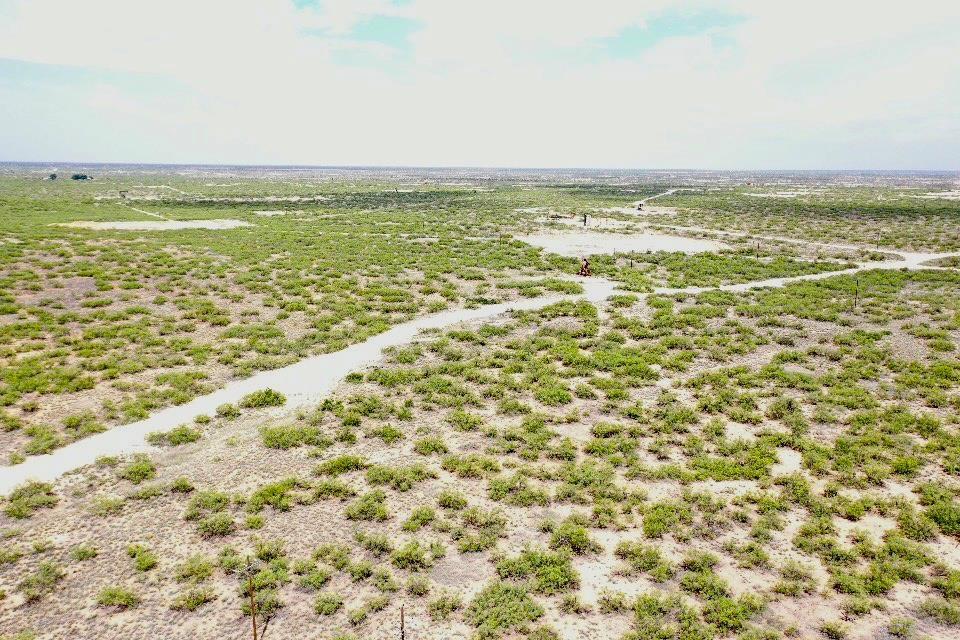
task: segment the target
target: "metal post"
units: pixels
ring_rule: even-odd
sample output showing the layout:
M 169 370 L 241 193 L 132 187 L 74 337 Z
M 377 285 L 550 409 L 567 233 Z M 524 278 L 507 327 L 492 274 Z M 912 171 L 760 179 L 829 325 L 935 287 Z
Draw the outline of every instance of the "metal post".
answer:
M 400 640 L 405 640 L 405 617 L 404 604 L 401 604 L 401 614 L 400 619 L 401 624 L 400 629 Z
M 859 280 L 858 277 L 855 281 L 855 292 L 854 305 L 854 309 L 856 309 L 858 305 L 859 291 Z

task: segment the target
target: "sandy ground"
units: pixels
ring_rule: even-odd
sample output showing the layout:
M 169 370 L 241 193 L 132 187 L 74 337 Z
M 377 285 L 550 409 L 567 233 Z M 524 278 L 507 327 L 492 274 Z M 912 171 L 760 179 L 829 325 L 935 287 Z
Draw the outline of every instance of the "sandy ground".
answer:
M 96 230 L 151 231 L 165 231 L 195 229 L 222 230 L 253 226 L 251 223 L 242 220 L 230 219 L 210 219 L 208 220 L 193 220 L 175 221 L 171 220 L 155 221 L 79 221 L 67 223 L 53 223 L 58 226 Z
M 516 237 L 520 240 L 543 248 L 552 253 L 575 257 L 603 253 L 625 252 L 670 251 L 689 253 L 698 253 L 723 249 L 725 245 L 715 241 L 652 233 L 628 234 L 586 232 L 576 233 L 551 233 L 544 232 Z

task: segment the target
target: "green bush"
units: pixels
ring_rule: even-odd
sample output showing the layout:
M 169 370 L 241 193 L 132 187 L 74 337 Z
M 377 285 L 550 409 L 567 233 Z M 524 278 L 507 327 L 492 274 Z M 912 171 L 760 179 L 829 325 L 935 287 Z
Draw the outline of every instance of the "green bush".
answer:
M 445 509 L 456 510 L 463 510 L 467 505 L 467 498 L 458 492 L 447 490 L 449 491 L 443 491 L 438 497 L 438 506 Z
M 933 597 L 925 600 L 921 603 L 919 609 L 920 613 L 935 620 L 939 623 L 953 626 L 960 625 L 960 606 L 952 602 L 942 598 Z
M 327 593 L 322 593 L 317 595 L 314 601 L 314 611 L 319 615 L 329 616 L 335 614 L 343 605 L 343 598 L 337 594 Z
M 348 506 L 345 513 L 348 519 L 354 520 L 377 521 L 383 521 L 389 518 L 389 512 L 386 505 L 386 494 L 381 490 L 374 490 L 364 494 Z
M 432 620 L 441 621 L 448 619 L 453 612 L 462 608 L 462 601 L 458 595 L 445 592 L 429 602 L 428 612 Z
M 354 455 L 342 455 L 326 461 L 316 466 L 313 471 L 315 475 L 325 475 L 336 476 L 353 471 L 366 469 L 369 465 L 363 457 Z
M 233 517 L 229 513 L 219 512 L 200 520 L 197 526 L 198 531 L 205 536 L 226 536 L 233 532 L 236 528 L 236 523 Z
M 259 408 L 281 406 L 286 403 L 286 397 L 281 393 L 269 388 L 259 390 L 246 395 L 239 401 L 240 408 Z
M 18 583 L 18 590 L 24 595 L 26 602 L 31 603 L 52 592 L 56 586 L 66 575 L 57 563 L 47 561 L 42 561 L 33 573 L 29 574 Z
M 432 562 L 425 548 L 421 546 L 419 542 L 415 540 L 411 540 L 392 553 L 391 560 L 397 568 L 413 571 L 419 571 L 430 567 Z
M 85 561 L 96 557 L 98 554 L 97 548 L 90 544 L 82 544 L 74 548 L 71 552 L 71 558 L 77 561 Z
M 156 474 L 156 466 L 145 454 L 137 454 L 134 459 L 123 468 L 118 475 L 134 484 L 138 484 L 146 480 L 154 478 Z
M 174 576 L 177 582 L 201 582 L 207 579 L 212 575 L 214 566 L 212 561 L 201 554 L 197 554 L 189 557 L 175 569 Z
M 268 448 L 284 450 L 305 445 L 319 446 L 325 443 L 326 439 L 316 427 L 293 424 L 285 425 L 262 426 L 260 432 L 263 444 Z
M 101 590 L 97 599 L 97 603 L 102 606 L 115 607 L 125 609 L 137 607 L 142 599 L 131 589 L 124 587 L 110 586 Z
M 547 551 L 526 549 L 519 556 L 504 559 L 497 563 L 497 571 L 500 578 L 508 579 L 527 580 L 531 589 L 539 593 L 550 595 L 577 588 L 579 581 L 579 575 L 572 566 L 569 554 L 564 552 L 552 553 Z
M 496 638 L 512 630 L 521 628 L 543 616 L 544 610 L 530 598 L 525 588 L 498 582 L 485 587 L 474 599 L 465 613 L 465 620 L 477 629 L 477 635 L 482 638 Z
M 436 472 L 418 463 L 410 466 L 374 466 L 369 468 L 366 475 L 367 482 L 373 485 L 381 485 L 388 484 L 394 489 L 401 492 L 410 490 L 414 485 L 437 476 Z
M 188 425 L 181 425 L 168 432 L 155 432 L 148 434 L 147 439 L 149 443 L 155 446 L 160 446 L 164 445 L 175 446 L 195 442 L 201 438 L 202 432 L 198 429 L 193 428 Z
M 134 565 L 137 571 L 144 572 L 151 570 L 158 564 L 158 559 L 155 553 L 143 545 L 138 544 L 128 545 L 127 552 L 128 556 L 134 560 Z
M 208 603 L 216 599 L 216 594 L 212 588 L 206 587 L 197 587 L 188 589 L 179 594 L 173 601 L 170 606 L 171 609 L 177 611 L 194 611 L 204 604 Z
M 50 508 L 56 505 L 59 499 L 53 491 L 53 486 L 48 483 L 29 481 L 14 489 L 7 498 L 8 503 L 4 509 L 4 513 L 11 518 L 24 519 L 32 516 L 35 511 L 42 508 Z
M 424 506 L 415 508 L 407 520 L 403 523 L 403 530 L 412 532 L 420 530 L 421 528 L 435 520 L 436 514 L 433 508 L 428 506 Z

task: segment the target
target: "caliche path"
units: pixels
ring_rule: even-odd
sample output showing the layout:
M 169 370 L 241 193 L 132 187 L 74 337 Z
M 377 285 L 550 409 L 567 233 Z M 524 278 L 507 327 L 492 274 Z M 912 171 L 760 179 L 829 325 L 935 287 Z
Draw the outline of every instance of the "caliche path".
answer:
M 51 481 L 72 470 L 94 462 L 100 456 L 128 454 L 155 449 L 145 441 L 148 433 L 168 430 L 180 424 L 191 422 L 197 415 L 214 413 L 220 404 L 236 402 L 246 394 L 269 387 L 287 396 L 285 411 L 318 402 L 351 372 L 379 361 L 385 348 L 409 344 L 423 330 L 445 328 L 458 323 L 491 318 L 513 310 L 535 310 L 563 300 L 578 299 L 600 302 L 612 295 L 616 288 L 615 283 L 601 278 L 577 279 L 586 289 L 581 296 L 549 296 L 480 307 L 476 309 L 460 309 L 433 314 L 398 325 L 365 341 L 336 352 L 310 357 L 292 365 L 229 383 L 223 388 L 179 406 L 165 409 L 142 421 L 121 426 L 73 443 L 50 454 L 35 456 L 16 466 L 0 467 L 0 494 L 4 494 L 28 479 Z M 880 249 L 897 257 L 888 260 L 863 263 L 849 269 L 712 287 L 658 288 L 653 294 L 698 293 L 711 290 L 744 291 L 753 289 L 782 287 L 792 282 L 821 279 L 879 269 L 927 269 L 924 263 L 942 258 L 960 256 L 960 252 L 944 253 L 919 253 Z M 779 240 L 801 242 L 794 239 L 772 238 Z

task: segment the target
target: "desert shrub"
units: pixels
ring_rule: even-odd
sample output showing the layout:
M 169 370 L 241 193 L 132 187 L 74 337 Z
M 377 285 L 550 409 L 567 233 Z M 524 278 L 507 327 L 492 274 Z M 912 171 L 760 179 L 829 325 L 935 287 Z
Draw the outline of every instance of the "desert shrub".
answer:
M 537 505 L 546 506 L 550 501 L 549 496 L 544 490 L 530 487 L 525 477 L 518 473 L 510 476 L 504 476 L 493 478 L 488 483 L 488 495 L 491 500 L 504 502 L 511 505 L 526 507 Z
M 266 389 L 258 390 L 244 396 L 238 403 L 241 408 L 259 408 L 281 406 L 286 403 L 286 397 L 281 393 L 267 387 Z
M 643 515 L 642 525 L 645 536 L 649 538 L 659 538 L 669 531 L 674 531 L 678 524 L 689 524 L 692 520 L 692 514 L 689 506 L 683 502 L 669 501 L 663 501 L 652 504 Z
M 158 446 L 166 445 L 173 446 L 177 446 L 194 442 L 201 438 L 202 432 L 198 429 L 193 428 L 188 425 L 181 425 L 167 432 L 155 432 L 148 434 L 147 439 L 149 443 Z
M 317 595 L 314 601 L 314 611 L 319 615 L 329 616 L 335 614 L 343 605 L 343 598 L 337 594 L 329 593 L 322 593 Z
M 417 540 L 411 540 L 395 551 L 391 555 L 391 560 L 397 568 L 413 571 L 419 571 L 428 568 L 432 563 L 431 559 L 428 555 L 426 550 Z
M 214 566 L 212 561 L 201 554 L 197 554 L 189 557 L 175 569 L 174 576 L 177 582 L 202 582 L 211 576 L 213 572 Z
M 900 617 L 891 619 L 888 625 L 887 629 L 891 636 L 898 638 L 912 638 L 915 625 L 915 621 L 910 618 Z
M 31 603 L 52 592 L 58 583 L 65 577 L 66 573 L 55 562 L 45 561 L 40 563 L 35 571 L 29 574 L 18 583 L 18 590 L 24 595 L 26 602 Z
M 532 600 L 524 588 L 500 582 L 485 587 L 473 600 L 465 613 L 465 620 L 477 629 L 477 635 L 481 638 L 496 638 L 514 629 L 521 628 L 543 616 L 544 610 L 536 602 Z
M 326 443 L 326 438 L 321 434 L 319 429 L 312 426 L 293 424 L 281 425 L 264 426 L 259 429 L 264 446 L 273 449 L 288 449 L 305 445 L 311 445 L 318 446 Z
M 134 484 L 138 484 L 146 480 L 154 478 L 156 474 L 156 466 L 150 458 L 143 454 L 137 454 L 131 462 L 124 466 L 118 475 Z
M 176 493 L 181 493 L 185 494 L 194 491 L 194 486 L 190 480 L 184 477 L 178 477 L 170 484 L 170 491 Z
M 941 592 L 944 597 L 953 599 L 960 598 L 960 570 L 948 570 L 943 574 L 933 579 L 932 586 Z
M 764 607 L 763 601 L 756 596 L 748 595 L 743 595 L 735 600 L 727 597 L 720 597 L 710 600 L 703 608 L 703 617 L 705 621 L 716 626 L 723 633 L 736 632 L 742 630 L 745 624 L 755 615 L 761 612 Z
M 364 494 L 348 506 L 345 512 L 348 519 L 354 520 L 377 521 L 383 521 L 389 518 L 389 512 L 386 505 L 386 494 L 381 490 L 374 490 Z
M 640 542 L 621 541 L 615 549 L 615 555 L 629 564 L 632 570 L 637 571 L 648 572 L 655 581 L 662 582 L 673 576 L 673 568 L 656 547 L 648 546 Z
M 337 476 L 349 472 L 357 470 L 363 470 L 369 466 L 364 457 L 353 455 L 342 455 L 323 462 L 315 467 L 313 471 L 315 475 L 322 475 Z
M 551 534 L 550 548 L 555 549 L 564 549 L 576 555 L 580 555 L 599 550 L 599 545 L 590 539 L 587 528 L 580 524 L 569 519 L 562 522 L 554 528 Z
M 414 575 L 408 581 L 406 587 L 407 592 L 413 596 L 420 597 L 427 595 L 430 590 L 430 584 L 429 579 L 424 576 L 418 575 Z
M 458 595 L 445 592 L 429 602 L 428 611 L 431 618 L 436 621 L 440 621 L 448 619 L 453 612 L 462 608 L 462 601 Z
M 382 485 L 387 484 L 397 491 L 407 491 L 415 485 L 428 479 L 437 478 L 436 472 L 418 463 L 410 466 L 383 466 L 377 465 L 368 469 L 366 476 L 367 482 L 374 485 Z
M 408 519 L 403 523 L 403 530 L 413 532 L 418 530 L 434 521 L 436 514 L 434 508 L 427 506 L 414 508 Z
M 933 597 L 925 600 L 919 605 L 919 612 L 923 615 L 933 619 L 942 624 L 955 626 L 960 624 L 960 605 L 954 603 L 943 598 Z
M 63 425 L 66 432 L 74 439 L 79 439 L 87 436 L 105 431 L 106 427 L 97 420 L 93 412 L 88 411 L 68 416 L 63 421 Z
M 820 627 L 820 631 L 823 635 L 831 640 L 842 640 L 848 635 L 848 627 L 844 624 L 838 621 L 829 621 L 823 623 Z
M 139 605 L 141 600 L 135 591 L 126 587 L 110 586 L 101 590 L 97 598 L 97 603 L 101 606 L 116 607 L 124 609 L 133 608 Z
M 348 622 L 354 626 L 359 626 L 365 622 L 369 615 L 369 610 L 365 605 L 357 608 L 350 610 L 347 615 Z
M 463 512 L 462 519 L 464 527 L 456 529 L 451 533 L 452 537 L 457 540 L 458 549 L 462 552 L 480 552 L 494 547 L 497 543 L 498 538 L 504 536 L 507 522 L 505 515 L 500 510 L 484 511 L 477 507 L 473 507 Z
M 601 590 L 597 603 L 599 611 L 604 614 L 619 613 L 623 612 L 629 609 L 629 603 L 628 599 L 624 593 L 606 588 Z
M 216 599 L 216 594 L 212 588 L 206 587 L 189 588 L 181 593 L 171 602 L 170 609 L 177 611 L 194 611 L 203 605 Z
M 302 573 L 298 581 L 299 585 L 304 588 L 315 591 L 320 589 L 329 581 L 331 574 L 330 570 L 316 567 L 315 565 L 308 570 Z
M 20 548 L 12 545 L 0 548 L 0 565 L 11 564 L 16 562 L 23 557 L 25 552 Z
M 461 478 L 481 478 L 500 471 L 500 465 L 495 459 L 485 456 L 477 454 L 459 455 L 451 455 L 445 456 L 442 462 L 442 468 L 456 475 Z
M 234 405 L 229 403 L 219 405 L 216 409 L 216 416 L 227 419 L 234 419 L 240 416 L 240 409 Z
M 205 536 L 226 536 L 233 532 L 236 528 L 236 523 L 233 517 L 229 513 L 223 512 L 219 512 L 202 519 L 198 522 L 197 528 L 200 533 Z
M 292 508 L 295 499 L 292 493 L 294 489 L 310 486 L 296 478 L 287 478 L 282 480 L 264 485 L 253 492 L 247 502 L 247 510 L 251 513 L 258 513 L 267 505 L 278 511 L 288 511 Z
M 158 559 L 155 553 L 143 545 L 139 544 L 128 545 L 127 552 L 128 556 L 134 560 L 134 565 L 137 571 L 144 572 L 151 570 L 158 564 Z
M 105 517 L 110 515 L 114 515 L 121 512 L 125 503 L 122 497 L 111 496 L 98 496 L 94 498 L 89 510 L 95 515 L 101 517 Z
M 87 544 L 82 544 L 75 547 L 71 552 L 71 558 L 76 561 L 85 561 L 94 558 L 98 555 L 98 549 L 89 543 Z
M 391 593 L 400 589 L 400 587 L 393 575 L 388 569 L 382 567 L 374 571 L 373 582 L 375 588 L 384 593 Z
M 37 510 L 43 508 L 50 508 L 57 504 L 59 499 L 53 491 L 53 486 L 48 483 L 29 481 L 13 489 L 7 498 L 8 503 L 4 509 L 4 513 L 11 518 L 20 519 L 28 518 Z
M 458 492 L 448 490 L 441 493 L 438 497 L 438 504 L 441 508 L 453 510 L 459 510 L 464 509 L 467 505 L 467 498 Z
M 779 569 L 781 580 L 774 585 L 773 592 L 794 597 L 815 591 L 816 585 L 813 579 L 813 573 L 810 568 L 796 561 L 791 560 L 784 563 Z
M 391 445 L 405 438 L 403 431 L 391 425 L 387 424 L 370 429 L 366 434 L 370 437 L 377 437 L 384 441 L 385 444 Z
M 935 501 L 927 508 L 926 513 L 927 517 L 935 523 L 945 535 L 960 536 L 960 502 L 953 499 L 941 499 Z
M 451 426 L 460 431 L 474 431 L 478 429 L 483 425 L 483 421 L 481 417 L 469 413 L 461 408 L 457 408 L 448 416 L 448 421 Z
M 497 563 L 497 571 L 500 578 L 527 580 L 530 588 L 537 592 L 550 595 L 576 588 L 579 583 L 579 576 L 572 566 L 569 554 L 564 552 L 553 553 L 543 550 L 536 550 L 526 549 L 517 557 L 504 559 Z
M 200 491 L 193 495 L 188 504 L 187 510 L 184 514 L 184 518 L 188 520 L 197 520 L 202 516 L 211 513 L 223 511 L 230 505 L 230 499 L 228 495 L 224 493 L 216 491 Z
M 356 490 L 344 482 L 334 479 L 330 480 L 323 480 L 314 485 L 312 493 L 313 498 L 318 499 L 323 499 L 338 498 L 341 500 L 345 500 L 350 497 L 356 495 Z
M 728 584 L 724 580 L 708 569 L 701 569 L 684 573 L 681 579 L 681 588 L 689 592 L 708 600 L 716 600 L 730 595 L 730 589 Z
M 414 444 L 414 451 L 419 454 L 426 456 L 434 454 L 446 454 L 449 450 L 442 438 L 438 436 L 429 436 L 417 440 Z

